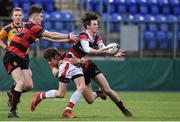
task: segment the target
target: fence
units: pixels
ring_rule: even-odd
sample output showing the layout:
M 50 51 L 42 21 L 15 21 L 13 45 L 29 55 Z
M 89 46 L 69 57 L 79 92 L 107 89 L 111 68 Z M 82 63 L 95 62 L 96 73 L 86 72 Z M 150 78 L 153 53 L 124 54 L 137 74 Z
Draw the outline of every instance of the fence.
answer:
M 102 60 L 94 60 L 94 62 L 98 64 L 99 67 L 106 77 L 111 86 L 114 90 L 120 90 L 143 91 L 180 91 L 180 60 L 178 59 L 153 58 L 130 58 L 128 59 L 123 61 L 117 60 L 108 60 L 110 59 Z M 52 74 L 49 66 L 45 60 L 36 58 L 38 59 L 32 59 L 30 63 L 30 67 L 32 71 L 33 74 L 34 88 L 33 90 L 45 90 L 57 88 L 58 84 L 58 79 L 55 79 Z M 1 72 L 0 77 L 0 91 L 2 90 L 6 90 L 10 88 L 12 83 L 12 79 L 8 76 L 3 66 L 2 58 L 0 58 L 0 68 Z M 69 87 L 70 90 L 74 89 L 75 87 L 73 82 L 72 81 Z M 94 88 L 98 89 L 97 85 L 93 82 L 92 83 Z

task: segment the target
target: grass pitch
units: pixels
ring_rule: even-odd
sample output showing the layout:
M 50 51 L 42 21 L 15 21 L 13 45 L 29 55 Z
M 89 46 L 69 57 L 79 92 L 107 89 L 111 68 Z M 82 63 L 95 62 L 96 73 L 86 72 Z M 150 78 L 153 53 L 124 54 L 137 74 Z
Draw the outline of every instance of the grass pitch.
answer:
M 73 112 L 73 113 L 79 117 L 75 119 L 66 119 L 61 117 L 63 111 L 72 93 L 68 93 L 65 98 L 61 99 L 47 99 L 41 102 L 34 113 L 30 112 L 30 103 L 34 93 L 30 92 L 22 95 L 21 102 L 18 107 L 18 113 L 21 118 L 15 119 L 11 119 L 7 118 L 7 114 L 9 110 L 7 103 L 7 99 L 6 92 L 0 92 L 0 121 L 20 121 L 24 120 L 29 121 L 65 121 L 69 120 L 82 121 L 180 121 L 180 92 L 118 92 L 125 105 L 135 116 L 132 118 L 126 118 L 119 110 L 109 98 L 105 102 L 99 98 L 92 104 L 90 105 L 85 102 L 83 98 L 77 103 Z

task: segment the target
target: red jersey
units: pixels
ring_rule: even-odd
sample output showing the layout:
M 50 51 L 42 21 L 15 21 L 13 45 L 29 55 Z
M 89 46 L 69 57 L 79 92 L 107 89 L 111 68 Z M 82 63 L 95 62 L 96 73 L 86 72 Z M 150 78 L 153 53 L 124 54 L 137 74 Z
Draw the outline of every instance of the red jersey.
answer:
M 35 42 L 36 39 L 41 37 L 41 35 L 44 31 L 44 30 L 41 25 L 35 24 L 30 21 L 29 21 L 24 25 L 24 29 L 23 27 L 13 38 L 8 48 L 7 47 L 8 51 L 9 51 L 14 53 L 21 58 L 25 58 L 26 52 L 28 48 L 29 48 L 31 44 Z
M 83 57 L 88 53 L 84 52 L 84 51 L 82 47 L 80 42 L 81 40 L 87 40 L 89 43 L 89 47 L 93 47 L 98 46 L 98 44 L 103 42 L 101 37 L 97 35 L 96 34 L 93 38 L 90 34 L 87 33 L 89 32 L 84 31 L 79 34 L 80 41 L 79 40 L 75 45 L 72 45 L 74 46 L 70 49 L 70 53 L 71 53 L 78 58 L 82 58 Z

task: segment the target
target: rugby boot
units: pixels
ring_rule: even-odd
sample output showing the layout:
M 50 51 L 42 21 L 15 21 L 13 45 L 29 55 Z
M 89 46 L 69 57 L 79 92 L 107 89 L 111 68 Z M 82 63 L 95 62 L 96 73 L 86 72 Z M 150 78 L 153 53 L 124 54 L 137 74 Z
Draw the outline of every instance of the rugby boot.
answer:
M 133 114 L 127 109 L 123 109 L 122 112 L 126 117 L 133 117 Z
M 34 97 L 31 103 L 31 111 L 34 112 L 36 107 L 37 107 L 38 104 L 42 101 L 40 97 L 40 93 L 36 93 L 35 92 Z
M 8 113 L 8 118 L 21 118 L 17 115 L 16 111 L 12 111 Z
M 72 111 L 67 109 L 67 110 L 64 111 L 62 115 L 63 118 L 78 118 L 78 117 L 72 114 Z

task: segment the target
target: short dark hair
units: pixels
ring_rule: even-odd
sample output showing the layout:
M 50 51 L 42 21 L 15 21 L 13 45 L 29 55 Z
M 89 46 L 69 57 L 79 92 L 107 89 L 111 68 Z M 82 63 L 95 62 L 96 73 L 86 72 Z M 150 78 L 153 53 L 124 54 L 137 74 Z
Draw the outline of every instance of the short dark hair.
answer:
M 23 9 L 19 7 L 14 7 L 16 8 L 13 8 L 10 14 L 10 16 L 12 16 L 15 10 L 16 11 L 21 11 L 23 14 Z
M 48 48 L 45 50 L 43 55 L 44 59 L 48 60 L 49 61 L 52 59 L 50 58 L 55 58 L 56 55 L 60 56 L 58 49 L 53 47 L 49 47 L 51 48 Z
M 91 11 L 86 13 L 85 14 L 81 19 L 82 22 L 85 29 L 87 29 L 87 25 L 90 25 L 92 19 L 93 20 L 98 20 L 98 16 L 95 12 Z
M 44 11 L 42 7 L 43 6 L 41 6 L 37 4 L 33 4 L 30 8 L 28 14 L 30 16 L 35 13 L 44 13 Z

